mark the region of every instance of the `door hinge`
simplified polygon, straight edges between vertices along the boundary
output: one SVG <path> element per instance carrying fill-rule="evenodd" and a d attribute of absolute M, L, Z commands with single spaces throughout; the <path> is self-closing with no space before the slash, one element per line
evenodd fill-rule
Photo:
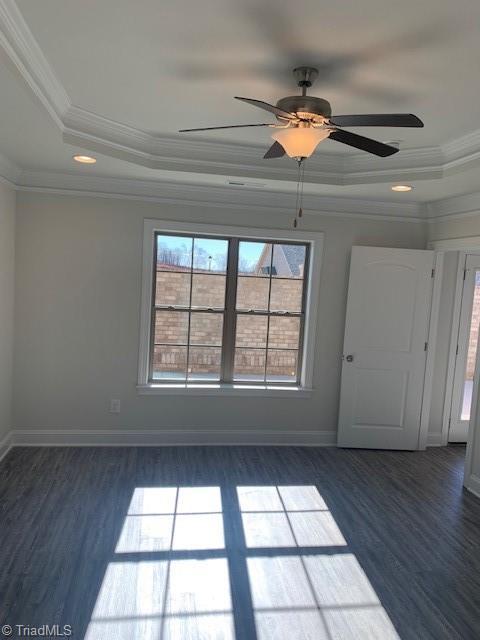
<path fill-rule="evenodd" d="M 458 355 L 459 351 L 459 346 L 457 343 L 456 350 L 456 354 L 454 355 Z"/>
<path fill-rule="evenodd" d="M 424 347 L 424 351 L 427 351 L 428 347 L 428 342 L 425 342 Z"/>
<path fill-rule="evenodd" d="M 466 275 L 467 269 L 465 268 L 463 272 L 463 280 L 467 279 L 466 278 Z"/>
<path fill-rule="evenodd" d="M 432 278 L 434 278 L 435 274 L 435 268 L 432 268 L 431 275 Z"/>

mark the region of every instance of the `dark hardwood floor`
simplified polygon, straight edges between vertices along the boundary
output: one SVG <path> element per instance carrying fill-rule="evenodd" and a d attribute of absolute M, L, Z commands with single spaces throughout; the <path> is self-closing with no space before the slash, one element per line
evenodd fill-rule
<path fill-rule="evenodd" d="M 58 448 L 15 448 L 0 464 L 0 624 L 13 626 L 13 637 L 20 637 L 14 625 L 70 625 L 73 638 L 239 640 L 425 640 L 467 640 L 480 638 L 480 500 L 462 489 L 464 448 L 456 446 L 411 453 L 286 447 Z"/>

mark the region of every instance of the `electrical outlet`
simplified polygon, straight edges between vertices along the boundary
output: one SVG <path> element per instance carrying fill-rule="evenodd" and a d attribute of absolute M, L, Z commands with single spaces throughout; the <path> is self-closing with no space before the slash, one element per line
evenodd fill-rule
<path fill-rule="evenodd" d="M 116 414 L 120 413 L 121 408 L 121 404 L 120 399 L 111 399 L 110 402 L 110 413 L 116 413 Z"/>

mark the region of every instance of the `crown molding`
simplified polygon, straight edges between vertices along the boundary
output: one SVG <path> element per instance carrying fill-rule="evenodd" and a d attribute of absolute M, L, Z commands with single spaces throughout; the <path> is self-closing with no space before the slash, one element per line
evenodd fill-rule
<path fill-rule="evenodd" d="M 444 163 L 447 169 L 455 169 L 462 166 L 467 159 L 469 162 L 478 161 L 480 154 L 480 128 L 468 134 L 451 141 L 443 145 Z"/>
<path fill-rule="evenodd" d="M 62 173 L 22 172 L 20 180 L 15 186 L 18 191 L 48 194 L 124 199 L 194 207 L 207 207 L 243 211 L 284 215 L 291 216 L 295 197 L 293 193 L 279 190 L 275 191 L 248 186 L 242 187 L 235 185 L 212 185 L 166 181 L 149 181 L 93 176 L 83 176 L 76 174 Z M 305 193 L 303 210 L 306 215 L 317 215 L 392 221 L 424 223 L 424 206 L 419 203 L 402 204 L 398 203 L 325 196 Z"/>
<path fill-rule="evenodd" d="M 256 145 L 245 145 L 153 134 L 115 121 L 73 105 L 30 30 L 14 0 L 0 0 L 0 43 L 18 71 L 58 127 L 66 143 L 155 169 L 205 175 L 236 176 L 241 178 L 295 181 L 297 176 L 295 164 L 285 158 L 265 163 L 262 158 L 263 148 Z M 68 174 L 23 171 L 8 159 L 0 155 L 0 180 L 21 191 L 133 199 L 196 206 L 203 205 L 244 209 L 254 206 L 259 210 L 292 213 L 285 205 L 286 192 L 241 188 L 230 185 L 183 184 L 164 181 L 128 180 Z M 397 155 L 381 160 L 367 154 L 347 153 L 326 153 L 313 156 L 307 165 L 307 183 L 338 185 L 362 184 L 408 180 L 413 181 L 439 178 L 480 165 L 480 129 L 438 147 L 404 149 Z M 305 195 L 306 213 L 327 215 L 420 222 L 425 219 L 430 222 L 480 214 L 480 192 L 425 204 L 406 204 L 310 195 Z"/>
<path fill-rule="evenodd" d="M 0 180 L 8 184 L 14 188 L 19 181 L 22 173 L 21 169 L 0 153 Z"/>
<path fill-rule="evenodd" d="M 441 147 L 424 147 L 422 148 L 404 149 L 399 153 L 389 158 L 390 163 L 382 163 L 381 168 L 378 167 L 378 160 L 368 154 L 354 154 L 348 158 L 345 168 L 349 181 L 344 184 L 352 184 L 371 183 L 374 175 L 376 182 L 390 182 L 401 179 L 408 180 L 427 180 L 441 178 L 444 174 L 444 157 Z"/>
<path fill-rule="evenodd" d="M 178 171 L 216 175 L 247 177 L 261 179 L 297 181 L 297 168 L 295 163 L 285 158 L 267 163 L 263 158 L 264 149 L 255 145 L 227 144 L 213 141 L 195 140 L 180 137 L 151 135 L 120 125 L 117 131 L 115 123 L 75 107 L 68 111 L 67 121 L 68 125 L 63 132 L 63 140 L 67 143 L 138 164 L 156 170 Z M 308 182 L 337 185 L 343 184 L 343 159 L 340 154 L 328 154 L 328 156 L 318 156 L 308 162 Z M 102 122 L 107 125 L 102 129 Z"/>
<path fill-rule="evenodd" d="M 66 127 L 63 132 L 63 140 L 69 144 L 83 147 L 158 170 L 177 170 L 192 173 L 203 173 L 227 176 L 233 174 L 243 177 L 297 181 L 297 167 L 288 157 L 267 162 L 263 158 L 264 146 L 201 140 L 177 136 L 152 135 L 73 106 L 68 111 L 64 120 Z M 441 178 L 443 174 L 443 155 L 438 147 L 406 149 L 399 154 L 388 158 L 380 159 L 365 153 L 332 153 L 316 154 L 307 160 L 306 182 L 341 186 L 405 180 Z"/>
<path fill-rule="evenodd" d="M 297 179 L 295 164 L 285 158 L 267 162 L 262 159 L 264 148 L 256 145 L 231 144 L 173 136 L 155 135 L 93 113 L 73 104 L 30 30 L 14 0 L 0 0 L 0 44 L 12 61 L 23 78 L 57 125 L 66 143 L 155 169 L 177 170 L 184 172 L 292 181 Z M 402 180 L 422 180 L 439 178 L 480 164 L 480 130 L 439 147 L 404 149 L 397 155 L 381 160 L 363 153 L 324 153 L 313 156 L 308 162 L 307 179 L 310 183 L 336 185 L 364 184 Z"/>
<path fill-rule="evenodd" d="M 65 90 L 55 75 L 23 17 L 14 0 L 0 0 L 0 44 L 7 54 L 25 81 L 58 126 L 62 127 L 62 118 L 70 104 L 70 100 Z"/>
<path fill-rule="evenodd" d="M 255 211 L 268 214 L 274 213 L 291 216 L 294 199 L 292 192 L 279 189 L 274 191 L 252 183 L 242 186 L 231 184 L 220 185 L 177 182 L 166 180 L 146 180 L 91 176 L 68 173 L 57 173 L 22 171 L 16 168 L 7 182 L 18 191 L 55 195 L 80 196 L 120 199 L 168 204 L 180 206 L 217 208 L 241 211 Z M 373 220 L 424 223 L 436 223 L 448 220 L 480 216 L 480 191 L 428 203 L 403 203 L 327 196 L 306 193 L 304 197 L 304 211 L 306 215 L 333 216 L 340 218 L 359 218 Z M 0 156 L 0 174 L 2 165 Z"/>
<path fill-rule="evenodd" d="M 425 207 L 425 217 L 429 223 L 433 223 L 440 222 L 455 218 L 459 219 L 478 216 L 480 215 L 480 192 L 475 192 L 470 194 L 466 194 L 428 203 Z"/>

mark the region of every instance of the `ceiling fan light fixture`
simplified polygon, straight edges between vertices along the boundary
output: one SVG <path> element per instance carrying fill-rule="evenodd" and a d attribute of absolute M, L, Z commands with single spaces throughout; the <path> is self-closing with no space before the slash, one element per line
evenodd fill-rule
<path fill-rule="evenodd" d="M 290 127 L 285 129 L 278 129 L 272 134 L 272 138 L 282 146 L 289 157 L 294 158 L 307 158 L 311 156 L 320 142 L 329 136 L 331 130 L 311 127 Z"/>

